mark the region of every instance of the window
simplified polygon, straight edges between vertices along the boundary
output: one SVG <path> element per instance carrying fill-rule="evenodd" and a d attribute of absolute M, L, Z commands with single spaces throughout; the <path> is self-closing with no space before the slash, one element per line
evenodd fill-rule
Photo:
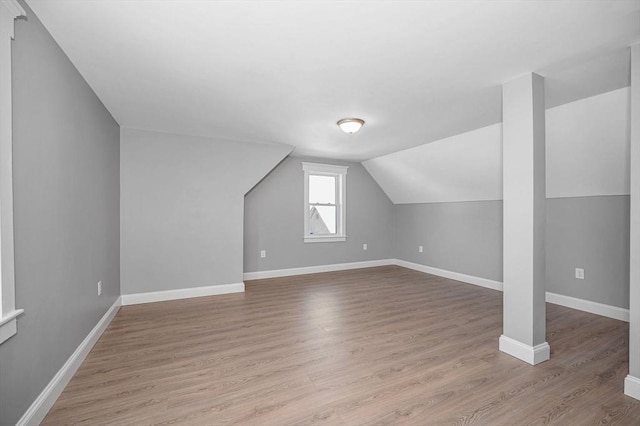
<path fill-rule="evenodd" d="M 12 142 L 11 55 L 11 42 L 14 32 L 14 19 L 20 16 L 24 16 L 25 12 L 16 0 L 1 0 L 0 6 L 0 128 L 0 242 L 0 343 L 4 342 L 17 332 L 17 317 L 24 311 L 15 307 L 15 289 L 14 258 L 13 223 Z"/>
<path fill-rule="evenodd" d="M 346 176 L 348 167 L 313 163 L 303 162 L 304 180 L 304 242 L 329 242 L 346 241 L 345 223 L 346 215 L 345 205 L 346 199 Z"/>

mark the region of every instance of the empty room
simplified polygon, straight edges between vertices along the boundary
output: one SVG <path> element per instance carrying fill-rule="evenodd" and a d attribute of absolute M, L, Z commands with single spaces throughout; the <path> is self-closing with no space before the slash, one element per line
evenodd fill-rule
<path fill-rule="evenodd" d="M 0 0 L 0 426 L 27 425 L 491 425 L 640 425 L 640 0 L 226 1 L 200 0 Z"/>

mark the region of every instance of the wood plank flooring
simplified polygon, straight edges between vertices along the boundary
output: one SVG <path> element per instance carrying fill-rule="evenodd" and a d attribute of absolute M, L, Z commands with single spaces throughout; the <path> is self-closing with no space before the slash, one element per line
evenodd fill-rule
<path fill-rule="evenodd" d="M 351 425 L 399 424 L 404 425 L 592 425 L 601 424 L 640 425 L 640 402 L 623 395 L 623 381 L 628 371 L 628 324 L 547 303 L 547 340 L 551 347 L 551 360 L 533 367 L 498 351 L 498 339 L 502 330 L 502 293 L 393 266 L 246 282 L 246 293 L 123 307 L 44 420 L 44 424 L 157 425 L 302 425 L 306 424 Z"/>

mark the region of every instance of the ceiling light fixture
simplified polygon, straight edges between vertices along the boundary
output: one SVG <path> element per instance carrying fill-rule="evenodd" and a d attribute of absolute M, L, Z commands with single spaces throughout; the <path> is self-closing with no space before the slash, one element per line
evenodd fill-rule
<path fill-rule="evenodd" d="M 350 134 L 357 133 L 355 132 L 359 131 L 364 124 L 364 120 L 356 118 L 345 118 L 338 121 L 337 124 L 343 132 Z"/>

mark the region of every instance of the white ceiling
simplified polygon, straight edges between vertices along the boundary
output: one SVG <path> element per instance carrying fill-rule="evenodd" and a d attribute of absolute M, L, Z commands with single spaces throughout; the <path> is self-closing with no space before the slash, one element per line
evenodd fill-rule
<path fill-rule="evenodd" d="M 27 1 L 121 126 L 242 141 L 280 143 L 296 146 L 295 154 L 362 160 L 430 142 L 501 121 L 501 84 L 531 70 L 547 77 L 547 107 L 553 106 L 629 85 L 628 46 L 640 41 L 640 0 L 557 1 L 269 1 L 31 0 Z M 344 135 L 335 124 L 338 119 L 353 116 L 363 118 L 367 124 L 357 135 Z"/>
<path fill-rule="evenodd" d="M 629 194 L 629 158 L 630 154 L 629 117 L 630 88 L 624 88 L 547 109 L 545 114 L 546 186 L 546 198 L 582 197 Z M 394 204 L 455 202 L 503 200 L 502 123 L 493 125 L 368 160 L 362 163 Z"/>
<path fill-rule="evenodd" d="M 364 166 L 394 204 L 500 200 L 503 198 L 502 163 L 502 123 L 493 125 L 365 161 Z"/>

